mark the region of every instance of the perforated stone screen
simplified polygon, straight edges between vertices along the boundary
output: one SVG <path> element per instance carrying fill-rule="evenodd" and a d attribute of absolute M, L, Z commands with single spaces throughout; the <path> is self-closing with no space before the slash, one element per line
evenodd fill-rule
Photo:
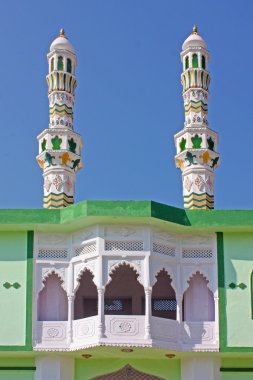
<path fill-rule="evenodd" d="M 153 252 L 159 253 L 164 255 L 168 255 L 169 256 L 174 257 L 176 253 L 174 247 L 171 247 L 167 245 L 155 242 L 153 244 Z"/>
<path fill-rule="evenodd" d="M 205 259 L 213 258 L 212 257 L 212 249 L 207 248 L 203 249 L 193 248 L 184 248 L 182 251 L 182 257 L 185 258 Z"/>
<path fill-rule="evenodd" d="M 141 241 L 118 241 L 106 240 L 105 243 L 105 250 L 108 251 L 143 251 L 143 242 Z"/>
<path fill-rule="evenodd" d="M 85 254 L 91 253 L 96 251 L 96 242 L 94 241 L 95 242 L 91 242 L 83 245 L 83 246 L 75 248 L 75 256 L 79 256 Z"/>
<path fill-rule="evenodd" d="M 38 256 L 38 258 L 43 259 L 64 259 L 68 257 L 68 250 L 64 248 L 55 249 L 47 248 L 42 248 L 44 249 L 39 249 Z"/>

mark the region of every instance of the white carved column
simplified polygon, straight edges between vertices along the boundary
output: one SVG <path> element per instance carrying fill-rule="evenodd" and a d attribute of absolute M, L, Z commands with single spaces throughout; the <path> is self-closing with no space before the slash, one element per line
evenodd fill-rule
<path fill-rule="evenodd" d="M 98 291 L 98 315 L 99 319 L 98 326 L 98 339 L 100 339 L 104 337 L 104 294 L 105 290 L 104 287 L 101 287 L 97 289 Z"/>
<path fill-rule="evenodd" d="M 214 295 L 214 300 L 215 314 L 214 318 L 215 322 L 215 342 L 219 347 L 219 303 L 218 292 L 216 291 Z"/>
<path fill-rule="evenodd" d="M 221 380 L 220 373 L 220 362 L 219 358 L 211 358 L 209 357 L 203 358 L 197 357 L 199 358 L 182 358 L 181 363 L 181 380 Z"/>
<path fill-rule="evenodd" d="M 36 370 L 35 373 L 35 380 L 74 380 L 75 376 L 75 362 L 74 358 L 56 356 L 54 355 L 52 356 L 37 356 L 35 359 Z"/>
<path fill-rule="evenodd" d="M 145 287 L 145 339 L 151 339 L 151 300 L 152 288 L 150 287 Z"/>
<path fill-rule="evenodd" d="M 67 296 L 68 300 L 68 316 L 67 333 L 67 343 L 71 343 L 73 340 L 73 328 L 74 310 L 74 296 L 75 295 L 71 294 Z"/>

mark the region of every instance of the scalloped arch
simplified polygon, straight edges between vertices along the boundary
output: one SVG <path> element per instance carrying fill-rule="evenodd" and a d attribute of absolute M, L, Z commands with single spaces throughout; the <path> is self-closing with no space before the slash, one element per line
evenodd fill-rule
<path fill-rule="evenodd" d="M 41 286 L 37 293 L 39 293 L 45 288 L 45 284 L 47 280 L 50 276 L 55 275 L 59 278 L 61 287 L 62 287 L 65 292 L 66 292 L 66 288 L 65 279 L 63 274 L 62 271 L 58 270 L 54 268 L 51 268 L 43 274 L 42 279 Z"/>
<path fill-rule="evenodd" d="M 164 270 L 171 279 L 171 284 L 170 284 L 177 296 L 177 289 L 174 282 L 173 270 L 172 272 L 171 268 L 166 268 L 165 266 L 161 267 L 161 268 L 154 272 L 155 274 L 151 280 L 151 287 L 153 288 L 157 280 L 157 276 L 160 275 L 158 274 Z"/>
<path fill-rule="evenodd" d="M 202 267 L 202 270 L 192 270 L 188 277 L 188 279 L 184 282 L 184 286 L 182 290 L 182 294 L 184 294 L 189 287 L 191 281 L 196 274 L 200 274 L 206 282 L 207 287 L 214 295 L 214 289 L 212 288 L 212 284 L 210 280 L 208 278 L 208 273 L 205 272 Z"/>
<path fill-rule="evenodd" d="M 80 281 L 85 271 L 87 271 L 91 273 L 94 284 L 97 286 L 97 285 L 94 280 L 95 278 L 95 274 L 92 269 L 88 266 L 84 266 L 84 267 L 81 268 L 83 269 L 80 269 L 76 277 L 76 281 L 75 281 L 76 283 L 74 288 L 74 292 L 75 294 L 80 286 Z"/>
<path fill-rule="evenodd" d="M 125 265 L 129 267 L 134 270 L 137 274 L 137 281 L 143 286 L 144 286 L 141 274 L 140 268 L 133 262 L 125 260 L 121 260 L 112 265 L 109 271 L 108 272 L 108 279 L 106 284 L 104 285 L 107 286 L 112 280 L 112 279 L 111 275 L 121 266 Z"/>

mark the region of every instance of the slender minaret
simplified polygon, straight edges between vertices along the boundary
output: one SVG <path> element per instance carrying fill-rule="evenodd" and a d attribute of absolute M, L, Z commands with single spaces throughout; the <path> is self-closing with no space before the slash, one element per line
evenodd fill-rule
<path fill-rule="evenodd" d="M 81 136 L 73 131 L 73 120 L 74 94 L 77 84 L 75 74 L 75 70 L 77 63 L 77 59 L 72 46 L 65 35 L 64 30 L 61 29 L 60 34 L 52 43 L 48 54 L 49 74 L 47 75 L 49 106 L 49 128 L 44 130 L 37 138 L 39 143 L 39 154 L 36 159 L 43 170 L 44 184 L 44 208 L 62 208 L 74 204 L 75 182 L 76 172 L 82 168 L 81 152 L 82 146 L 82 140 Z"/>
<path fill-rule="evenodd" d="M 185 114 L 185 119 L 184 128 L 175 135 L 175 141 L 177 153 L 175 157 L 176 161 L 176 166 L 181 169 L 182 173 L 184 205 L 186 209 L 214 209 L 214 170 L 219 164 L 219 154 L 217 153 L 218 137 L 217 133 L 213 131 L 209 128 L 208 117 L 208 103 L 210 76 L 208 71 L 209 55 L 206 44 L 198 32 L 195 25 L 192 33 L 185 41 L 182 47 L 181 58 L 183 65 L 183 72 L 181 76 L 181 80 L 183 88 L 183 94 Z"/>

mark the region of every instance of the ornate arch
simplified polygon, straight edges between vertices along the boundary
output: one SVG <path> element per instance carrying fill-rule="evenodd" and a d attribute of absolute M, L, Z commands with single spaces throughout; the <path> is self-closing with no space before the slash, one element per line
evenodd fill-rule
<path fill-rule="evenodd" d="M 144 284 L 141 267 L 141 261 L 137 261 L 130 260 L 132 261 L 124 260 L 109 260 L 108 263 L 108 270 L 107 281 L 105 285 L 106 286 L 112 281 L 112 277 L 111 276 L 120 266 L 125 265 L 133 269 L 135 273 L 139 276 L 137 276 L 137 280 L 143 287 L 144 285 Z"/>
<path fill-rule="evenodd" d="M 65 292 L 66 292 L 66 288 L 65 273 L 65 269 L 47 268 L 43 268 L 42 271 L 42 280 L 41 282 L 39 290 L 38 288 L 38 293 L 39 293 L 45 288 L 45 284 L 47 280 L 50 276 L 54 274 L 59 278 L 61 287 L 62 287 Z"/>
<path fill-rule="evenodd" d="M 205 268 L 202 268 L 198 270 L 194 269 L 188 274 L 188 279 L 185 281 L 184 282 L 182 290 L 182 294 L 186 293 L 185 292 L 189 287 L 191 281 L 195 275 L 199 273 L 203 278 L 206 282 L 207 288 L 214 294 L 213 284 L 212 283 L 209 279 L 209 273 L 208 273 L 203 269 Z"/>
<path fill-rule="evenodd" d="M 75 281 L 74 292 L 75 294 L 80 286 L 80 283 L 82 276 L 85 271 L 87 271 L 91 273 L 94 284 L 97 286 L 97 285 L 94 280 L 95 280 L 95 274 L 93 270 L 88 266 L 86 265 L 82 267 L 79 271 L 77 275 Z"/>
<path fill-rule="evenodd" d="M 176 279 L 176 275 L 174 269 L 175 268 L 171 265 L 163 265 L 159 263 L 161 262 L 155 262 L 157 263 L 152 262 L 150 274 L 150 283 L 151 287 L 153 287 L 157 280 L 157 275 L 163 270 L 165 270 L 167 272 L 171 279 L 172 280 L 171 285 L 177 294 L 177 285 L 175 281 Z"/>
<path fill-rule="evenodd" d="M 163 378 L 148 374 L 137 370 L 130 365 L 129 364 L 117 371 L 100 376 L 92 378 L 91 380 L 120 380 L 124 379 L 133 380 L 164 380 Z"/>

